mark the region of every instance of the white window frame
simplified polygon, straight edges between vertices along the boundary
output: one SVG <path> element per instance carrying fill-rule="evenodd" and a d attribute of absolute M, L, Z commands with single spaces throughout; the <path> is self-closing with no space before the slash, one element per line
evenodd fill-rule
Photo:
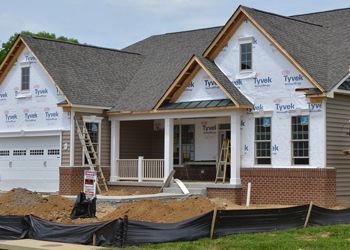
<path fill-rule="evenodd" d="M 291 138 L 291 165 L 299 167 L 300 166 L 310 166 L 310 115 L 308 114 L 297 114 L 299 115 L 294 115 L 290 118 Z M 297 117 L 301 117 L 299 116 L 307 116 L 308 118 L 308 139 L 293 139 L 293 118 Z M 307 147 L 308 152 L 308 156 L 306 157 L 295 157 L 294 154 L 294 142 L 308 142 L 308 149 Z M 308 164 L 295 164 L 294 161 L 295 158 L 303 159 L 302 158 L 308 159 Z"/>
<path fill-rule="evenodd" d="M 99 135 L 98 142 L 98 153 L 99 163 L 101 166 L 101 138 L 102 120 L 104 119 L 103 117 L 99 117 L 92 115 L 90 116 L 83 116 L 83 123 L 98 123 L 98 137 Z M 82 147 L 82 166 L 85 166 L 85 159 L 84 150 Z"/>
<path fill-rule="evenodd" d="M 252 73 L 254 69 L 253 66 L 253 45 L 254 37 L 241 37 L 243 38 L 239 38 L 239 71 L 241 74 L 248 73 Z M 242 69 L 241 61 L 242 57 L 240 56 L 242 55 L 241 46 L 244 44 L 251 44 L 251 69 Z"/>
<path fill-rule="evenodd" d="M 270 116 L 255 116 L 254 119 L 254 166 L 260 167 L 263 166 L 272 166 L 272 117 Z M 270 140 L 257 140 L 256 137 L 256 119 L 262 119 L 264 118 L 269 118 L 270 120 Z M 257 157 L 257 143 L 259 142 L 270 142 L 270 156 L 268 157 Z M 270 159 L 270 163 L 269 164 L 263 163 L 265 164 L 261 164 L 257 163 L 257 159 L 266 159 L 268 158 Z"/>

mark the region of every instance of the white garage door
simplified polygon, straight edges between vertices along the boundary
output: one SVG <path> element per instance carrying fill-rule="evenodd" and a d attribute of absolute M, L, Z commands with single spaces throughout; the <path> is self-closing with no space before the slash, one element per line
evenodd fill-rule
<path fill-rule="evenodd" d="M 47 136 L 43 137 L 38 137 L 5 138 L 0 138 L 0 190 L 4 191 L 19 187 L 26 188 L 33 191 L 50 192 L 58 191 L 59 187 L 59 181 L 60 151 L 60 137 L 56 136 Z"/>

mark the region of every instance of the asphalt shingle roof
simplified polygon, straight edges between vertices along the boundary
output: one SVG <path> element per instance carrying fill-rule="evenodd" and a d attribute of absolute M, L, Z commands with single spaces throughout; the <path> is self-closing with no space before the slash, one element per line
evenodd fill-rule
<path fill-rule="evenodd" d="M 121 93 L 133 77 L 139 66 L 143 61 L 143 56 L 135 53 L 130 53 L 122 51 L 66 42 L 62 42 L 54 40 L 22 35 L 22 38 L 34 53 L 37 58 L 44 66 L 47 71 L 69 100 L 73 104 L 111 107 L 115 104 L 115 100 L 119 98 Z"/>
<path fill-rule="evenodd" d="M 170 86 L 193 55 L 202 55 L 205 50 L 217 35 L 222 27 L 211 28 L 165 34 L 152 36 L 125 48 L 121 51 L 78 44 L 69 43 L 28 36 L 22 36 L 49 73 L 65 94 L 70 102 L 76 104 L 115 107 L 110 111 L 148 111 L 152 109 Z M 288 17 L 246 7 L 241 7 L 256 21 L 327 91 L 331 90 L 349 71 L 350 59 L 350 8 Z M 203 57 L 199 56 L 201 61 L 221 83 L 229 93 L 241 103 L 250 105 L 249 101 L 229 80 L 213 62 Z"/>

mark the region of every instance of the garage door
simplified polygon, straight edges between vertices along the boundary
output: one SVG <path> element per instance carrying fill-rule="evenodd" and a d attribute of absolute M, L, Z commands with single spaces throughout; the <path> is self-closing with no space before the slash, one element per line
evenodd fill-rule
<path fill-rule="evenodd" d="M 26 188 L 33 191 L 50 192 L 58 191 L 59 187 L 59 177 L 60 155 L 60 137 L 56 136 L 49 136 L 45 137 L 33 137 L 11 138 L 0 138 L 0 190 L 4 191 L 19 187 Z"/>

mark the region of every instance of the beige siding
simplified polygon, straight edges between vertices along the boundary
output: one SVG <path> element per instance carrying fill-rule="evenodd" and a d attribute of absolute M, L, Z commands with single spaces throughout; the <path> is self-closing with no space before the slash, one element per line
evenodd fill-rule
<path fill-rule="evenodd" d="M 350 204 L 350 156 L 344 154 L 343 151 L 350 149 L 350 141 L 349 130 L 350 122 L 349 124 L 350 116 L 350 96 L 340 95 L 335 95 L 335 97 L 327 99 L 326 107 L 327 111 L 326 123 L 327 125 L 327 167 L 335 167 L 337 170 L 337 198 L 339 202 L 345 202 Z"/>
<path fill-rule="evenodd" d="M 100 160 L 101 166 L 109 166 L 110 164 L 110 141 L 111 143 L 110 134 L 110 121 L 109 121 L 107 116 L 100 114 L 96 114 L 79 112 L 75 113 L 75 117 L 81 125 L 83 121 L 83 116 L 95 115 L 98 117 L 104 117 L 101 124 L 101 153 Z M 77 166 L 81 165 L 83 160 L 82 155 L 82 146 L 79 139 L 76 128 L 75 130 L 74 153 L 74 164 Z"/>
<path fill-rule="evenodd" d="M 62 131 L 62 140 L 61 157 L 61 165 L 64 166 L 69 166 L 70 160 L 70 131 Z M 68 146 L 68 148 L 66 149 L 64 149 L 64 145 L 67 144 Z"/>

